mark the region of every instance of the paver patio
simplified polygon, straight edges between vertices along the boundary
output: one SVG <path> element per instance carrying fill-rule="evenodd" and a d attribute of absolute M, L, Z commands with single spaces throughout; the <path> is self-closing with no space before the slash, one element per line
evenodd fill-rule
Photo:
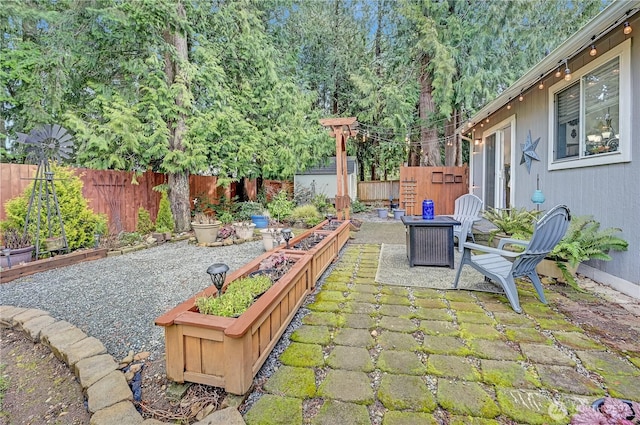
<path fill-rule="evenodd" d="M 380 424 L 384 425 L 448 423 L 471 424 L 527 423 L 534 424 L 566 424 L 577 406 L 607 395 L 640 401 L 640 347 L 622 355 L 592 338 L 553 308 L 555 303 L 564 298 L 562 294 L 550 293 L 550 306 L 541 305 L 529 285 L 518 285 L 524 314 L 514 314 L 504 296 L 492 293 L 381 286 L 374 281 L 380 246 L 371 244 L 350 244 L 346 249 L 303 319 L 304 324 L 291 337 L 291 344 L 280 357 L 283 366 L 261 388 L 265 392 L 244 415 L 247 425 L 270 424 Z"/>

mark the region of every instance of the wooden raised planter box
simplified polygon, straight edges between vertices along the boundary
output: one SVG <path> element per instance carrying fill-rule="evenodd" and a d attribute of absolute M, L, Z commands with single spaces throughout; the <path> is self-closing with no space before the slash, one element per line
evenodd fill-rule
<path fill-rule="evenodd" d="M 221 387 L 230 393 L 241 395 L 249 391 L 254 377 L 267 358 L 322 273 L 337 256 L 341 247 L 348 240 L 349 222 L 345 222 L 334 231 L 326 231 L 328 236 L 310 251 L 287 250 L 281 247 L 263 254 L 227 276 L 224 286 L 258 269 L 261 261 L 278 252 L 284 252 L 288 257 L 297 259 L 295 265 L 238 318 L 230 318 L 200 314 L 195 305 L 196 298 L 217 293 L 217 288 L 211 286 L 156 319 L 155 324 L 165 328 L 166 364 L 167 378 L 177 382 L 192 382 Z M 321 224 L 289 241 L 292 245 L 317 231 Z"/>
<path fill-rule="evenodd" d="M 249 390 L 253 379 L 310 291 L 312 278 L 309 255 L 291 253 L 290 258 L 296 258 L 296 264 L 238 318 L 230 318 L 201 314 L 195 306 L 195 298 L 217 293 L 216 287 L 211 286 L 158 318 L 154 323 L 165 328 L 166 360 L 167 378 L 177 382 L 192 382 L 221 387 L 232 394 L 244 394 Z M 271 251 L 264 254 L 227 276 L 225 285 L 258 269 L 260 262 L 275 253 Z"/>
<path fill-rule="evenodd" d="M 289 245 L 292 246 L 313 234 L 321 234 L 327 236 L 309 250 L 287 249 L 282 245 L 277 249 L 287 254 L 287 255 L 295 253 L 309 253 L 312 257 L 311 263 L 312 272 L 314 277 L 311 289 L 314 289 L 316 283 L 331 263 L 336 260 L 342 247 L 345 245 L 349 238 L 350 222 L 344 221 L 334 230 L 321 230 L 323 226 L 327 224 L 327 220 L 317 226 L 290 241 Z"/>

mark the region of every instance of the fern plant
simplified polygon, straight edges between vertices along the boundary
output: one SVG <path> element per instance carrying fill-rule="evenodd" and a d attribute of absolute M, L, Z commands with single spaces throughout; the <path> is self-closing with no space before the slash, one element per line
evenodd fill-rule
<path fill-rule="evenodd" d="M 495 225 L 498 229 L 491 232 L 491 240 L 497 233 L 502 233 L 517 239 L 528 239 L 532 236 L 534 224 L 541 212 L 534 210 L 528 210 L 524 208 L 518 209 L 515 208 L 507 209 L 490 208 L 483 213 L 483 217 Z"/>
<path fill-rule="evenodd" d="M 568 230 L 564 237 L 554 248 L 549 254 L 548 257 L 555 261 L 557 266 L 561 271 L 565 280 L 573 287 L 577 289 L 577 284 L 573 276 L 566 267 L 566 262 L 575 267 L 581 262 L 593 259 L 607 261 L 611 260 L 610 251 L 626 251 L 628 247 L 628 242 L 619 236 L 621 229 L 617 228 L 611 228 L 601 229 L 601 224 L 591 216 L 580 216 L 573 218 Z"/>

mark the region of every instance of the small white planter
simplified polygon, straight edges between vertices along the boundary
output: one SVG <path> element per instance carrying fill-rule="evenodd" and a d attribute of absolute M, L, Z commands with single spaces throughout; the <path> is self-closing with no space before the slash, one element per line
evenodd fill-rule
<path fill-rule="evenodd" d="M 256 227 L 256 223 L 233 223 L 234 230 L 237 237 L 241 239 L 251 239 L 254 234 L 254 230 Z"/>
<path fill-rule="evenodd" d="M 216 242 L 221 221 L 216 221 L 213 223 L 198 223 L 192 222 L 191 225 L 194 231 L 198 243 L 207 244 L 211 243 Z"/>
<path fill-rule="evenodd" d="M 263 239 L 263 243 L 265 251 L 269 251 L 281 244 L 283 244 L 284 240 L 282 236 L 282 228 L 270 228 L 266 229 L 259 229 Z"/>

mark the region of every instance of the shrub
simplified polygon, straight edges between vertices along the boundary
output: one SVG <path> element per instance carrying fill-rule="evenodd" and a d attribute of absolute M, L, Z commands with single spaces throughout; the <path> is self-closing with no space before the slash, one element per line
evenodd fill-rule
<path fill-rule="evenodd" d="M 290 219 L 303 221 L 307 226 L 314 226 L 320 223 L 322 220 L 321 216 L 318 210 L 314 205 L 310 204 L 306 204 L 297 207 L 293 209 Z"/>
<path fill-rule="evenodd" d="M 264 207 L 261 203 L 252 201 L 248 201 L 246 202 L 241 202 L 238 204 L 238 208 L 236 216 L 239 221 L 247 221 L 251 220 L 251 215 L 263 215 Z"/>
<path fill-rule="evenodd" d="M 227 211 L 225 211 L 218 215 L 218 220 L 220 221 L 224 224 L 228 224 L 234 221 L 234 218 L 231 212 Z"/>
<path fill-rule="evenodd" d="M 87 200 L 82 195 L 83 182 L 71 169 L 55 166 L 51 168 L 54 173 L 54 185 L 69 249 L 74 250 L 84 247 L 91 247 L 94 243 L 94 231 L 98 225 L 106 228 L 106 219 L 104 215 L 94 213 L 88 206 Z M 14 228 L 19 229 L 24 229 L 27 216 L 28 203 L 34 187 L 30 184 L 21 195 L 10 200 L 5 203 L 6 219 L 1 225 L 2 229 Z M 40 231 L 39 238 L 41 251 L 45 251 L 44 240 L 49 237 L 49 229 L 47 223 L 47 212 L 45 207 L 40 212 Z M 37 205 L 33 205 L 31 210 L 27 234 L 31 234 L 34 242 L 36 239 L 36 235 L 38 218 Z M 51 229 L 53 238 L 61 236 L 60 222 L 57 218 L 51 220 Z M 53 209 L 53 198 L 49 202 Z M 46 205 L 43 200 L 42 206 Z"/>
<path fill-rule="evenodd" d="M 329 199 L 326 195 L 322 194 L 317 194 L 313 196 L 312 203 L 312 204 L 316 207 L 320 214 L 326 214 L 330 208 L 333 208 L 333 206 Z"/>
<path fill-rule="evenodd" d="M 31 236 L 27 233 L 25 233 L 15 228 L 7 228 L 2 234 L 2 243 L 6 248 L 15 249 L 26 248 L 33 245 Z"/>
<path fill-rule="evenodd" d="M 357 199 L 356 199 L 351 202 L 351 209 L 353 213 L 358 213 L 365 212 L 369 211 L 369 207 Z"/>
<path fill-rule="evenodd" d="M 534 210 L 526 210 L 525 208 L 517 209 L 515 208 L 505 209 L 490 208 L 483 213 L 483 217 L 495 225 L 498 229 L 492 232 L 492 237 L 499 233 L 503 233 L 511 237 L 521 239 L 529 239 L 533 233 L 533 225 L 541 212 Z"/>
<path fill-rule="evenodd" d="M 255 297 L 263 293 L 273 284 L 269 276 L 259 275 L 258 276 L 242 278 L 230 283 L 226 291 L 222 296 L 200 297 L 196 299 L 196 305 L 200 313 L 226 317 L 236 317 L 243 313 L 254 301 Z"/>
<path fill-rule="evenodd" d="M 159 232 L 173 232 L 175 226 L 173 217 L 170 206 L 169 200 L 166 191 L 163 191 L 161 196 L 156 223 L 156 230 Z"/>
<path fill-rule="evenodd" d="M 294 206 L 294 202 L 289 200 L 287 191 L 281 190 L 272 200 L 267 206 L 269 212 L 271 217 L 277 219 L 278 221 L 289 218 L 293 211 Z"/>
<path fill-rule="evenodd" d="M 138 210 L 138 216 L 136 228 L 136 232 L 143 234 L 147 234 L 152 232 L 156 229 L 151 219 L 150 214 L 145 208 L 141 206 Z"/>

